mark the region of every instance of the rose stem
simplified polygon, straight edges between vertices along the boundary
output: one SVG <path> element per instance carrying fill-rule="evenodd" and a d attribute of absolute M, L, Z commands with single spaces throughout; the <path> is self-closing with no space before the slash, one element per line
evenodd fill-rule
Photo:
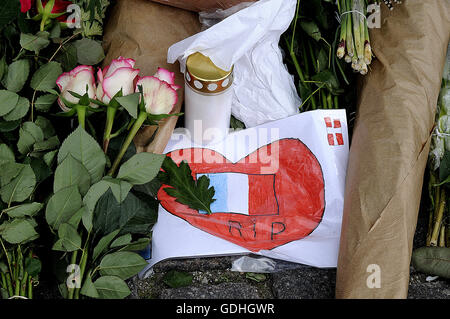
<path fill-rule="evenodd" d="M 70 264 L 76 264 L 77 254 L 78 256 L 78 250 L 77 250 L 73 252 L 72 255 Z M 72 288 L 69 288 L 68 286 L 68 299 L 73 299 L 74 290 L 76 289 Z"/>
<path fill-rule="evenodd" d="M 107 114 L 105 130 L 103 140 L 103 150 L 106 155 L 108 148 L 111 137 L 111 133 L 113 128 L 114 121 L 117 108 L 109 106 L 107 108 Z"/>
<path fill-rule="evenodd" d="M 145 121 L 147 117 L 147 113 L 145 111 L 141 111 L 136 121 L 132 127 L 124 143 L 109 172 L 108 171 L 108 176 L 113 176 L 119 165 L 121 161 L 129 146 L 133 140 L 135 136 Z"/>

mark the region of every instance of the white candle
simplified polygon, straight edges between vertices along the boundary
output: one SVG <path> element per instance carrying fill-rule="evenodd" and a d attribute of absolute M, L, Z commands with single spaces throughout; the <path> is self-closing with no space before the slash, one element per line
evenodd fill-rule
<path fill-rule="evenodd" d="M 215 143 L 224 139 L 228 133 L 230 124 L 232 96 L 232 92 L 231 88 L 233 77 L 232 71 L 224 71 L 215 66 L 210 59 L 199 53 L 195 53 L 187 59 L 187 67 L 185 77 L 185 126 L 191 135 L 191 139 L 198 144 L 206 144 Z"/>

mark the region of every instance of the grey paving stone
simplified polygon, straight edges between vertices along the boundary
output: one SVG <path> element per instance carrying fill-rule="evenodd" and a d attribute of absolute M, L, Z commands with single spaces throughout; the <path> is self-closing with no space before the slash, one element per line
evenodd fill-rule
<path fill-rule="evenodd" d="M 181 271 L 190 272 L 204 270 L 224 270 L 230 268 L 234 259 L 238 257 L 234 256 L 226 256 L 224 257 L 195 258 L 185 259 L 177 259 L 165 260 L 158 263 L 153 267 L 154 273 L 166 272 L 170 270 L 175 269 Z"/>
<path fill-rule="evenodd" d="M 450 280 L 439 278 L 433 281 L 427 282 L 426 279 L 428 275 L 416 272 L 412 269 L 410 277 L 410 283 L 408 293 L 408 299 L 450 299 Z"/>
<path fill-rule="evenodd" d="M 275 298 L 284 299 L 331 299 L 335 297 L 335 287 L 336 269 L 320 269 L 309 267 L 304 267 L 302 268 L 280 272 L 272 274 L 273 287 L 273 291 Z"/>
<path fill-rule="evenodd" d="M 257 299 L 261 298 L 257 288 L 249 284 L 243 283 L 224 283 L 216 285 L 206 285 L 192 286 L 180 288 L 164 289 L 161 293 L 160 299 Z"/>

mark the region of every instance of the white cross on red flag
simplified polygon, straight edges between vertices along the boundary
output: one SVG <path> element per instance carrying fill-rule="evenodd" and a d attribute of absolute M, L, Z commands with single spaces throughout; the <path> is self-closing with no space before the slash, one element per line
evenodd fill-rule
<path fill-rule="evenodd" d="M 329 117 L 325 117 L 324 119 L 326 126 L 327 130 L 327 134 L 328 144 L 332 146 L 343 145 L 344 145 L 344 141 L 343 136 L 341 122 L 339 119 L 333 119 L 333 120 Z"/>

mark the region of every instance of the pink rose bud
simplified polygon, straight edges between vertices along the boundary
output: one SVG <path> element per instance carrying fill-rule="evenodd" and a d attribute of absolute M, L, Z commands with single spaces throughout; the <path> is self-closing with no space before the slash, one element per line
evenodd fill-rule
<path fill-rule="evenodd" d="M 110 65 L 104 68 L 102 72 L 100 68 L 97 74 L 98 79 L 97 92 L 97 98 L 105 103 L 109 103 L 114 96 L 122 89 L 122 95 L 125 96 L 134 93 L 135 80 L 141 70 L 134 68 L 135 64 L 135 60 L 131 59 L 127 59 L 120 57 L 117 59 L 112 61 Z"/>
<path fill-rule="evenodd" d="M 79 102 L 79 99 L 72 95 L 69 91 L 74 92 L 82 96 L 86 94 L 86 87 L 88 88 L 87 93 L 91 99 L 95 99 L 96 95 L 95 93 L 96 91 L 95 83 L 94 70 L 92 66 L 81 65 L 69 72 L 64 73 L 58 78 L 56 82 L 61 92 L 62 97 L 69 102 L 76 104 Z M 62 110 L 66 112 L 70 110 L 59 97 L 58 102 Z M 90 105 L 93 107 L 96 107 L 95 103 Z"/>
<path fill-rule="evenodd" d="M 155 76 L 140 77 L 136 85 L 136 92 L 139 92 L 139 86 L 142 86 L 146 112 L 155 115 L 164 114 L 169 114 L 172 110 L 178 99 L 176 91 L 179 87 L 174 84 L 174 74 L 165 69 L 159 68 Z"/>

